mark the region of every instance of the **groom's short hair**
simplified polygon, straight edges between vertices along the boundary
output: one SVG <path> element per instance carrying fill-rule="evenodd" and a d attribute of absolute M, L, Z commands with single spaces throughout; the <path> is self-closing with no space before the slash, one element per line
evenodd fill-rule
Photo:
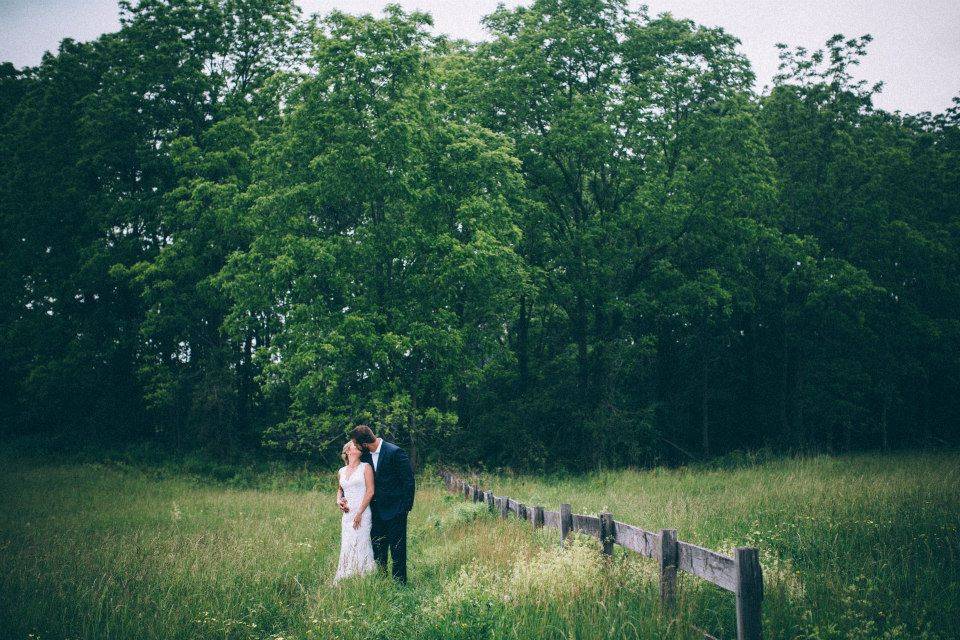
<path fill-rule="evenodd" d="M 362 424 L 352 429 L 350 436 L 356 442 L 361 445 L 372 443 L 376 440 L 376 437 L 371 429 L 368 425 Z"/>

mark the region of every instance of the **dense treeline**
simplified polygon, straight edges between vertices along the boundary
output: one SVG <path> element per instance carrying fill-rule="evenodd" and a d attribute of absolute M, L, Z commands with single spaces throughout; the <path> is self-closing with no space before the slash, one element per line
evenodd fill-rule
<path fill-rule="evenodd" d="M 739 449 L 848 450 L 956 444 L 960 401 L 960 106 L 937 115 L 888 113 L 871 107 L 878 89 L 851 76 L 871 39 L 834 37 L 819 51 L 783 47 L 775 87 L 761 94 L 733 35 L 685 20 L 630 11 L 622 0 L 537 0 L 527 8 L 499 9 L 484 20 L 492 38 L 476 44 L 432 35 L 430 16 L 390 6 L 380 18 L 339 13 L 304 20 L 292 0 L 144 0 L 121 3 L 122 29 L 88 44 L 66 40 L 36 68 L 0 67 L 0 244 L 3 420 L 8 432 L 41 434 L 68 445 L 154 439 L 166 446 L 228 452 L 264 445 L 292 452 L 332 451 L 352 421 L 368 420 L 426 457 L 442 454 L 468 463 L 581 467 L 695 460 Z"/>

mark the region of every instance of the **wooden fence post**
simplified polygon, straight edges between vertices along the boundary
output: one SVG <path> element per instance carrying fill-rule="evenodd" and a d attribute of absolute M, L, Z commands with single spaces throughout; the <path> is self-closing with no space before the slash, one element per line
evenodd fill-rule
<path fill-rule="evenodd" d="M 518 503 L 517 512 L 518 518 L 522 520 L 527 520 L 527 510 L 526 505 L 522 504 L 523 503 Z"/>
<path fill-rule="evenodd" d="M 506 495 L 501 498 L 500 511 L 500 515 L 502 519 L 507 519 L 509 512 L 509 499 Z"/>
<path fill-rule="evenodd" d="M 737 640 L 761 640 L 762 636 L 761 615 L 761 606 L 763 595 L 763 587 L 762 574 L 758 556 L 758 550 L 754 548 L 738 547 L 733 551 L 737 569 L 736 611 L 737 617 Z"/>
<path fill-rule="evenodd" d="M 613 552 L 613 547 L 615 539 L 615 534 L 612 514 L 608 512 L 604 512 L 599 515 L 600 521 L 600 539 L 602 547 L 602 553 L 607 556 L 612 556 Z"/>
<path fill-rule="evenodd" d="M 560 531 L 561 543 L 564 543 L 572 530 L 572 516 L 571 505 L 567 504 L 560 504 Z"/>
<path fill-rule="evenodd" d="M 493 512 L 495 508 L 493 491 L 486 491 L 485 494 L 485 500 L 490 511 Z"/>
<path fill-rule="evenodd" d="M 533 506 L 533 516 L 532 521 L 534 529 L 542 528 L 544 525 L 544 508 L 541 506 Z"/>
<path fill-rule="evenodd" d="M 668 529 L 660 529 L 658 553 L 660 581 L 660 594 L 661 602 L 665 609 L 672 609 L 675 603 L 678 556 L 678 550 L 676 530 Z"/>

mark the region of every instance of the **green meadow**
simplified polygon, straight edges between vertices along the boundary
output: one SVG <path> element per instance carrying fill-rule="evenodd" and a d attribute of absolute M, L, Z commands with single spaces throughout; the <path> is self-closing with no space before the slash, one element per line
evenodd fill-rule
<path fill-rule="evenodd" d="M 339 545 L 339 514 L 334 505 L 332 475 L 296 470 L 220 473 L 220 479 L 168 467 L 116 464 L 52 464 L 4 458 L 0 479 L 0 627 L 3 639 L 246 639 L 385 638 L 702 638 L 696 627 L 722 638 L 735 637 L 733 596 L 691 576 L 681 575 L 677 612 L 668 616 L 659 606 L 655 563 L 618 549 L 612 561 L 600 556 L 596 542 L 578 538 L 562 549 L 555 530 L 536 531 L 514 519 L 503 521 L 445 491 L 432 472 L 422 473 L 410 526 L 411 586 L 399 588 L 386 578 L 367 577 L 331 586 Z M 759 547 L 765 578 L 764 629 L 766 638 L 952 638 L 960 610 L 960 454 L 795 458 L 722 469 L 698 468 L 610 471 L 552 477 L 491 475 L 482 482 L 498 494 L 553 508 L 566 501 L 579 513 L 612 512 L 617 519 L 651 529 L 676 528 L 680 539 L 726 552 L 741 544 Z"/>

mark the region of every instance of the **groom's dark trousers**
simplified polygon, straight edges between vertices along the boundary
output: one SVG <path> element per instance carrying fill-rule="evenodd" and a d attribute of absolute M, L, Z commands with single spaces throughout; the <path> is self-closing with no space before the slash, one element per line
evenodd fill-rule
<path fill-rule="evenodd" d="M 388 520 L 382 520 L 374 514 L 372 519 L 371 538 L 374 555 L 377 565 L 385 569 L 387 565 L 388 549 L 393 561 L 392 568 L 392 575 L 399 583 L 407 583 L 406 559 L 407 512 Z"/>
<path fill-rule="evenodd" d="M 409 457 L 404 450 L 389 442 L 382 441 L 377 464 L 375 468 L 374 495 L 370 505 L 372 518 L 371 539 L 376 563 L 385 570 L 387 564 L 388 552 L 392 558 L 392 575 L 399 583 L 407 583 L 406 559 L 407 515 L 413 506 L 415 490 L 414 474 Z M 372 455 L 365 451 L 360 460 L 372 463 Z"/>

